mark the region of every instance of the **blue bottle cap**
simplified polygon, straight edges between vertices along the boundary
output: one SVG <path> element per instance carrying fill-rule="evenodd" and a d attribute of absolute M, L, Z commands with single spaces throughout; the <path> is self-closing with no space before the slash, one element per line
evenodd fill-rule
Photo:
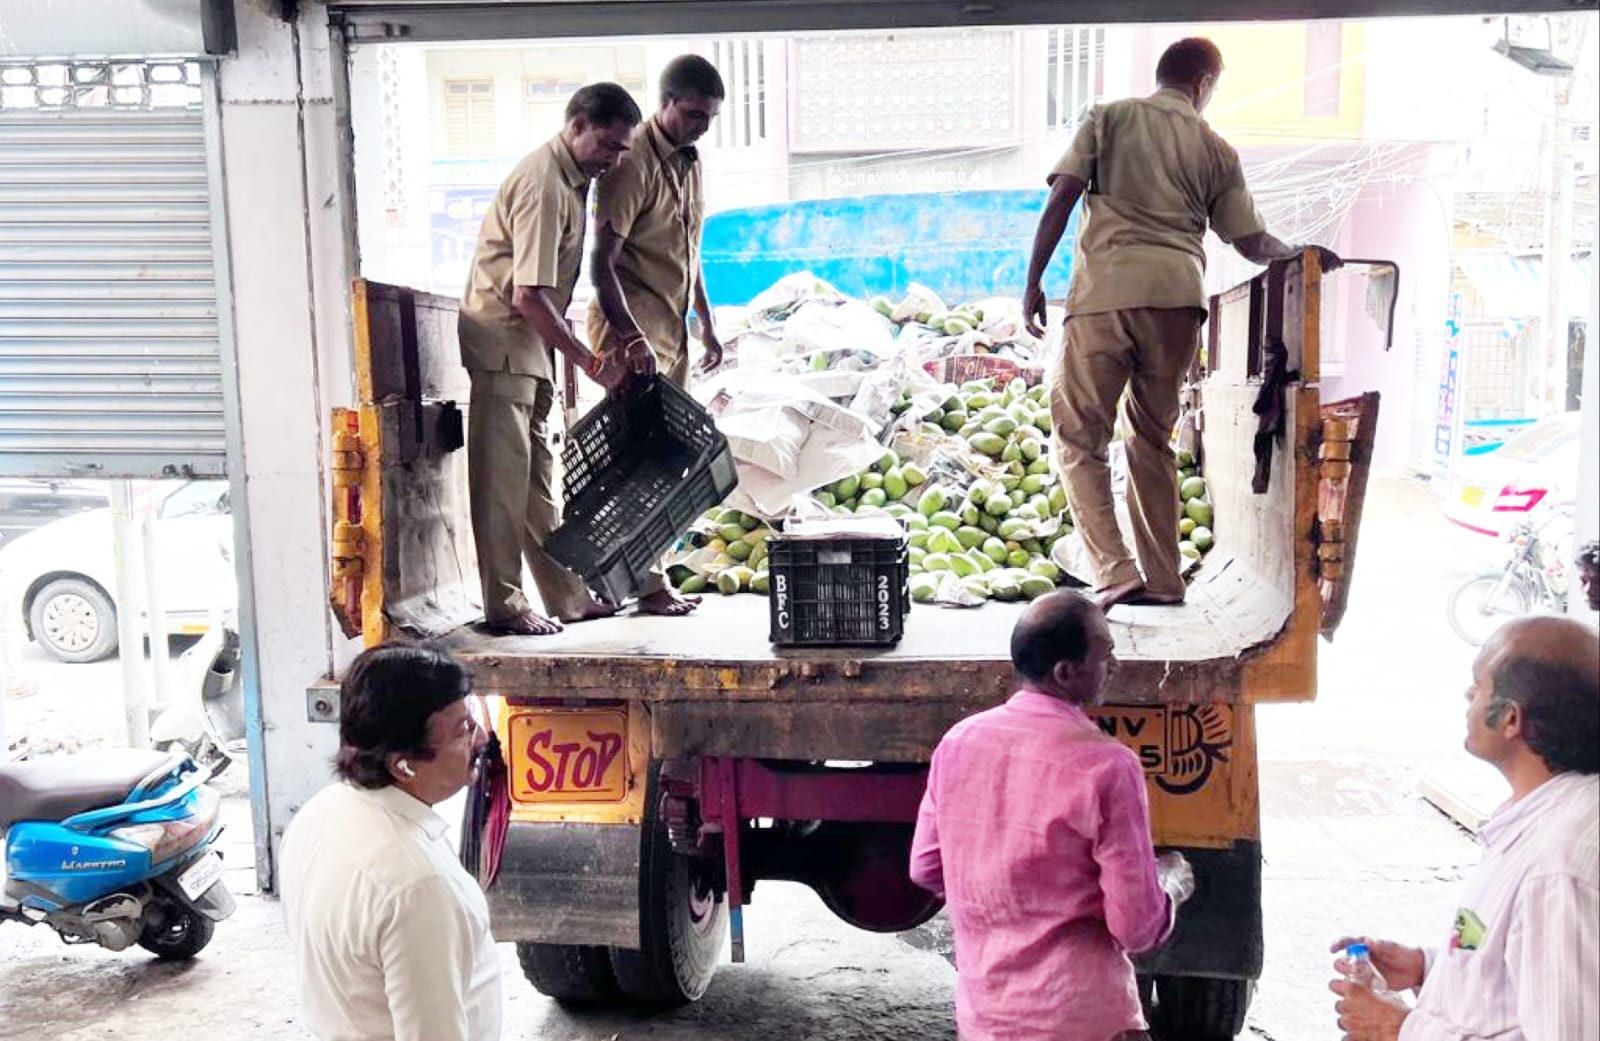
<path fill-rule="evenodd" d="M 1347 946 L 1346 951 L 1346 955 L 1351 958 L 1361 958 L 1370 956 L 1370 952 L 1368 946 L 1362 943 L 1354 943 Z"/>

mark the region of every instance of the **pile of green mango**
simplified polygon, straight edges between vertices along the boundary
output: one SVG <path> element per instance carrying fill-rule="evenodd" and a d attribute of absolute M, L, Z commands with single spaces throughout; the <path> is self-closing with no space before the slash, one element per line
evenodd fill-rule
<path fill-rule="evenodd" d="M 1197 473 L 1195 458 L 1191 452 L 1181 449 L 1176 452 L 1182 505 L 1178 532 L 1180 553 L 1187 558 L 1199 559 L 1214 546 L 1212 527 L 1214 514 L 1205 479 Z"/>
<path fill-rule="evenodd" d="M 668 570 L 668 578 L 679 592 L 688 595 L 703 593 L 713 589 L 725 595 L 747 592 L 765 595 L 769 590 L 770 579 L 766 564 L 768 551 L 766 540 L 776 532 L 762 519 L 727 508 L 714 508 L 705 514 L 688 537 L 689 545 L 696 549 L 707 549 L 715 552 L 707 573 L 700 573 L 680 564 Z"/>

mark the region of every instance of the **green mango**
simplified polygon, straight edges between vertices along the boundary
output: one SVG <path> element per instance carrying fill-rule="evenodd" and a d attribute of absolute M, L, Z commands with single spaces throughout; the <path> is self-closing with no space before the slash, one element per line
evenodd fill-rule
<path fill-rule="evenodd" d="M 915 488 L 924 484 L 927 479 L 927 473 L 923 468 L 914 462 L 908 462 L 902 466 L 901 471 L 908 488 Z"/>
<path fill-rule="evenodd" d="M 1007 441 L 1001 436 L 989 431 L 980 431 L 969 436 L 967 440 L 973 449 L 992 458 L 998 458 L 1006 447 Z"/>
<path fill-rule="evenodd" d="M 923 559 L 922 566 L 925 571 L 931 573 L 951 570 L 951 557 L 944 553 L 930 553 Z"/>
<path fill-rule="evenodd" d="M 982 551 L 987 557 L 997 563 L 1006 563 L 1008 559 L 1008 551 L 1003 541 L 996 537 L 989 537 L 982 542 Z"/>
<path fill-rule="evenodd" d="M 984 425 L 985 431 L 1004 437 L 1009 435 L 1015 431 L 1018 425 L 1017 421 L 1008 415 L 1002 415 L 987 421 Z"/>
<path fill-rule="evenodd" d="M 923 573 L 912 578 L 909 585 L 912 598 L 915 602 L 922 603 L 932 602 L 937 592 L 939 585 L 939 579 L 937 575 Z"/>
<path fill-rule="evenodd" d="M 900 459 L 897 453 L 891 449 L 887 451 L 885 455 L 878 460 L 875 467 L 878 471 L 885 474 L 891 469 L 900 466 Z"/>
<path fill-rule="evenodd" d="M 968 421 L 968 414 L 964 411 L 947 411 L 939 422 L 945 431 L 954 432 L 962 428 Z"/>
<path fill-rule="evenodd" d="M 1186 516 L 1182 516 L 1179 521 L 1178 532 L 1181 538 L 1188 538 L 1195 529 L 1197 525 L 1193 518 Z"/>
<path fill-rule="evenodd" d="M 1207 489 L 1204 477 L 1194 476 L 1183 480 L 1179 489 L 1180 498 L 1185 502 L 1198 498 L 1204 498 Z"/>
<path fill-rule="evenodd" d="M 813 497 L 824 506 L 831 508 L 837 504 L 838 500 L 835 494 L 832 491 L 825 490 L 813 492 Z"/>
<path fill-rule="evenodd" d="M 1203 498 L 1195 498 L 1187 501 L 1184 505 L 1185 514 L 1193 519 L 1197 525 L 1209 527 L 1213 526 L 1214 516 L 1212 504 Z"/>
<path fill-rule="evenodd" d="M 870 490 L 881 489 L 883 486 L 883 476 L 875 472 L 866 472 L 859 476 L 860 487 L 863 492 Z"/>
<path fill-rule="evenodd" d="M 1197 525 L 1190 535 L 1190 541 L 1203 553 L 1209 550 L 1214 545 L 1214 537 L 1210 528 L 1203 525 Z"/>
<path fill-rule="evenodd" d="M 1053 583 L 1060 578 L 1060 568 L 1046 556 L 1038 556 L 1030 559 L 1028 569 L 1031 573 L 1049 580 Z"/>
<path fill-rule="evenodd" d="M 765 570 L 757 570 L 750 579 L 750 591 L 762 595 L 768 595 L 770 591 L 770 573 Z"/>
<path fill-rule="evenodd" d="M 691 574 L 678 584 L 677 588 L 680 593 L 691 595 L 706 592 L 709 582 L 705 575 Z"/>
<path fill-rule="evenodd" d="M 964 526 L 956 530 L 956 537 L 963 549 L 969 549 L 983 544 L 988 535 L 980 528 L 975 526 Z"/>
<path fill-rule="evenodd" d="M 857 495 L 861 485 L 860 478 L 854 474 L 838 480 L 832 487 L 832 491 L 837 500 L 841 502 L 852 499 Z"/>
<path fill-rule="evenodd" d="M 987 480 L 979 478 L 968 488 L 967 500 L 982 507 L 993 490 L 993 485 Z"/>
<path fill-rule="evenodd" d="M 926 531 L 929 525 L 927 518 L 917 512 L 913 511 L 908 508 L 903 519 L 910 530 L 914 533 L 920 531 Z"/>
<path fill-rule="evenodd" d="M 908 543 L 911 547 L 924 548 L 928 546 L 930 538 L 930 532 L 923 530 L 916 530 L 910 532 L 908 536 Z"/>
<path fill-rule="evenodd" d="M 1055 587 L 1055 582 L 1047 577 L 1034 576 L 1023 580 L 1018 586 L 1023 597 L 1030 601 L 1034 600 L 1053 591 Z"/>
<path fill-rule="evenodd" d="M 920 514 L 926 517 L 931 517 L 936 513 L 943 510 L 948 500 L 948 493 L 942 486 L 936 485 L 924 490 L 918 501 L 917 507 Z"/>
<path fill-rule="evenodd" d="M 939 511 L 929 518 L 931 524 L 953 531 L 961 526 L 961 519 L 958 514 L 950 511 Z"/>
<path fill-rule="evenodd" d="M 981 569 L 967 556 L 963 554 L 949 555 L 950 570 L 960 577 L 966 577 L 981 573 Z"/>
<path fill-rule="evenodd" d="M 987 533 L 992 534 L 998 534 L 1001 519 L 990 515 L 985 512 L 979 518 L 978 526 Z"/>
<path fill-rule="evenodd" d="M 883 507 L 888 500 L 888 495 L 882 487 L 865 490 L 861 495 L 860 503 L 862 507 Z"/>
<path fill-rule="evenodd" d="M 1179 543 L 1179 551 L 1182 556 L 1192 559 L 1201 559 L 1202 553 L 1192 541 L 1184 540 Z"/>

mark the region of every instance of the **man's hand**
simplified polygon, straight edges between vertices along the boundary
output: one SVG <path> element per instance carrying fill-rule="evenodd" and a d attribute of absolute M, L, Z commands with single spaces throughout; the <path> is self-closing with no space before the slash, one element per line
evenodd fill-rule
<path fill-rule="evenodd" d="M 657 370 L 657 364 L 654 352 L 648 340 L 641 334 L 626 342 L 619 352 L 625 360 L 627 369 L 633 374 L 643 377 L 653 376 Z"/>
<path fill-rule="evenodd" d="M 1160 855 L 1157 859 L 1158 882 L 1168 894 L 1174 905 L 1181 905 L 1192 897 L 1195 891 L 1195 878 L 1192 866 L 1181 853 L 1169 851 Z"/>
<path fill-rule="evenodd" d="M 705 350 L 700 368 L 701 374 L 709 374 L 715 372 L 721 365 L 724 359 L 724 349 L 716 335 L 710 328 L 706 327 L 703 333 L 702 340 Z"/>
<path fill-rule="evenodd" d="M 1026 327 L 1029 333 L 1038 338 L 1045 337 L 1048 319 L 1046 298 L 1041 286 L 1037 283 L 1030 283 L 1026 288 L 1023 295 L 1022 304 Z"/>
<path fill-rule="evenodd" d="M 1392 942 L 1363 937 L 1343 937 L 1330 946 L 1330 952 L 1342 955 L 1351 944 L 1366 944 L 1373 965 L 1382 976 L 1392 991 L 1402 991 L 1421 987 L 1424 978 L 1426 959 L 1422 950 Z M 1334 962 L 1335 971 L 1344 974 L 1343 957 Z"/>
<path fill-rule="evenodd" d="M 623 351 L 611 351 L 596 356 L 595 361 L 588 373 L 592 379 L 609 393 L 613 393 L 620 389 L 633 373 Z"/>
<path fill-rule="evenodd" d="M 1339 269 L 1344 265 L 1344 261 L 1333 250 L 1320 246 L 1308 246 L 1315 251 L 1319 259 L 1320 268 L 1323 273 L 1328 273 Z"/>
<path fill-rule="evenodd" d="M 1338 1026 L 1342 1032 L 1343 1041 L 1397 1041 L 1401 1027 L 1409 1012 L 1400 999 L 1391 994 L 1377 995 L 1364 985 L 1338 978 L 1330 983 L 1330 988 L 1340 999 L 1335 1005 Z"/>

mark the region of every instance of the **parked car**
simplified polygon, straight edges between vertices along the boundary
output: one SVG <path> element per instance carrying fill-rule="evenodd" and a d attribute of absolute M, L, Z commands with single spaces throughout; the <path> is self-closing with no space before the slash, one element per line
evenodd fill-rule
<path fill-rule="evenodd" d="M 57 519 L 109 506 L 108 490 L 104 482 L 64 479 L 30 478 L 0 478 L 0 545 Z"/>
<path fill-rule="evenodd" d="M 1511 437 L 1495 452 L 1462 458 L 1452 479 L 1443 510 L 1448 521 L 1484 536 L 1499 537 L 1542 505 L 1551 507 L 1575 498 L 1579 467 L 1579 412 L 1571 411 L 1542 419 Z"/>
<path fill-rule="evenodd" d="M 0 611 L 19 611 L 27 634 L 50 656 L 64 662 L 91 662 L 111 656 L 118 648 L 117 612 L 119 603 L 112 518 L 109 508 L 99 508 L 61 518 L 10 540 L 0 549 Z M 226 480 L 194 480 L 175 485 L 165 481 L 154 490 L 161 496 L 152 528 L 158 541 L 161 599 L 169 635 L 197 635 L 205 632 L 215 611 L 235 607 L 236 587 L 231 557 L 232 525 Z"/>

